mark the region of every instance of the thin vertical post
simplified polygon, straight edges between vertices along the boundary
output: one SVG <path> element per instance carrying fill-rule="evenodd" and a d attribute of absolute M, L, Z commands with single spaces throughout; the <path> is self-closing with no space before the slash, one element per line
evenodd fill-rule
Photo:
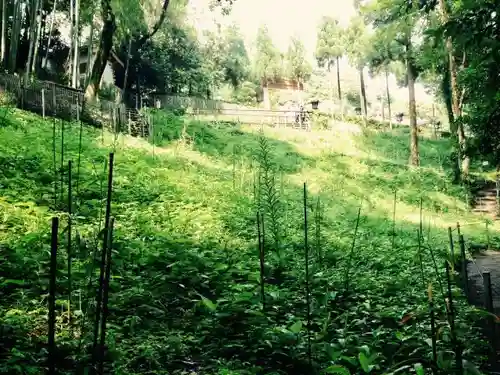
<path fill-rule="evenodd" d="M 56 94 L 55 83 L 52 87 L 52 94 L 53 110 L 53 115 L 55 116 L 56 112 L 57 114 L 56 105 Z"/>
<path fill-rule="evenodd" d="M 467 262 L 465 245 L 464 236 L 460 233 L 459 239 L 459 243 L 461 254 L 461 267 L 462 279 L 463 281 L 465 294 L 467 299 L 469 298 L 469 288 L 468 279 Z"/>
<path fill-rule="evenodd" d="M 395 189 L 394 192 L 393 212 L 392 239 L 392 250 L 394 250 L 396 233 L 395 231 L 396 223 L 396 214 L 397 196 L 397 189 Z"/>
<path fill-rule="evenodd" d="M 101 333 L 99 346 L 100 352 L 98 369 L 98 374 L 104 374 L 103 370 L 104 366 L 105 347 L 106 329 L 107 318 L 109 313 L 108 303 L 109 299 L 109 286 L 110 282 L 111 262 L 112 251 L 113 241 L 113 236 L 114 218 L 110 217 L 109 225 L 107 232 L 107 243 L 106 266 L 103 290 L 102 316 L 101 325 Z"/>
<path fill-rule="evenodd" d="M 494 314 L 493 299 L 492 289 L 491 282 L 491 276 L 489 271 L 484 271 L 482 274 L 483 278 L 484 294 L 484 304 L 486 309 L 490 314 Z M 496 343 L 495 324 L 493 319 L 491 315 L 487 317 L 487 331 L 490 341 L 491 349 L 489 358 L 493 366 L 496 362 Z"/>
<path fill-rule="evenodd" d="M 491 249 L 490 248 L 490 240 L 489 227 L 489 223 L 487 219 L 485 222 L 486 233 L 487 241 L 487 250 Z"/>
<path fill-rule="evenodd" d="M 311 336 L 310 332 L 311 328 L 310 295 L 309 265 L 309 258 L 308 235 L 307 207 L 307 186 L 304 181 L 303 188 L 304 217 L 304 242 L 305 262 L 305 266 L 306 300 L 307 308 L 306 306 L 307 320 L 307 344 L 309 366 L 312 364 L 311 341 Z"/>
<path fill-rule="evenodd" d="M 50 270 L 48 309 L 49 311 L 48 324 L 48 361 L 49 375 L 55 375 L 55 366 L 56 350 L 55 337 L 56 319 L 55 315 L 56 287 L 57 258 L 58 238 L 59 217 L 52 217 L 51 245 Z"/>
<path fill-rule="evenodd" d="M 260 277 L 261 297 L 262 307 L 265 312 L 265 293 L 264 274 L 265 270 L 263 242 L 262 240 L 261 227 L 261 216 L 259 212 L 257 212 L 257 218 L 258 240 L 259 257 L 260 263 Z M 263 215 L 262 217 L 262 225 L 263 223 Z"/>
<path fill-rule="evenodd" d="M 46 89 L 42 88 L 41 93 L 42 109 L 42 117 L 45 118 L 45 90 Z"/>
<path fill-rule="evenodd" d="M 436 372 L 435 367 L 437 367 L 437 346 L 436 333 L 435 316 L 433 299 L 432 284 L 429 284 L 428 287 L 429 310 L 430 315 L 431 333 L 431 340 L 433 356 L 432 355 L 434 367 L 433 368 L 433 373 L 435 374 Z"/>
<path fill-rule="evenodd" d="M 106 207 L 104 229 L 104 236 L 101 256 L 100 271 L 98 292 L 96 298 L 96 313 L 94 325 L 94 330 L 92 354 L 92 366 L 94 369 L 98 355 L 99 328 L 99 324 L 101 321 L 101 317 L 103 297 L 103 290 L 105 279 L 105 265 L 107 253 L 108 238 L 108 234 L 110 221 L 112 188 L 114 159 L 114 153 L 109 153 L 109 162 L 108 185 Z"/>
<path fill-rule="evenodd" d="M 455 311 L 453 301 L 452 289 L 451 272 L 449 263 L 445 260 L 445 266 L 447 281 L 448 291 L 448 306 L 447 310 L 448 314 L 448 319 L 450 328 L 452 344 L 454 349 L 455 355 L 455 368 L 458 375 L 463 375 L 462 354 L 459 342 L 456 336 L 455 323 Z"/>
<path fill-rule="evenodd" d="M 72 172 L 72 162 L 70 159 L 68 162 L 68 216 L 67 249 L 67 262 L 68 291 L 68 319 L 71 331 L 71 308 L 72 286 Z"/>
<path fill-rule="evenodd" d="M 455 266 L 455 262 L 454 245 L 453 236 L 451 227 L 448 227 L 449 246 L 450 248 L 450 258 L 452 266 L 453 267 Z"/>

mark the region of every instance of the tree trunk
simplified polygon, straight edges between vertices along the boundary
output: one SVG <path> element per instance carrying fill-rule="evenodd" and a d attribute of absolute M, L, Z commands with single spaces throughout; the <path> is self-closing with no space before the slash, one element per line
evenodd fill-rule
<path fill-rule="evenodd" d="M 93 65 L 90 79 L 85 91 L 85 98 L 88 100 L 93 100 L 96 98 L 100 85 L 101 80 L 109 58 L 113 43 L 113 38 L 116 27 L 115 18 L 114 14 L 112 10 L 110 0 L 101 0 L 103 27 L 101 34 L 99 45 Z"/>
<path fill-rule="evenodd" d="M 76 89 L 79 85 L 79 42 L 78 44 L 79 38 L 79 0 L 74 0 L 74 21 L 73 40 L 72 42 L 74 51 L 73 52 L 72 76 L 72 87 Z"/>
<path fill-rule="evenodd" d="M 30 36 L 29 39 L 30 40 L 28 53 L 28 57 L 25 68 L 25 74 L 24 78 L 25 82 L 28 82 L 30 76 L 30 72 L 33 58 L 34 50 L 36 48 L 35 43 L 36 36 L 35 35 L 37 27 L 36 23 L 38 10 L 38 6 L 39 0 L 32 0 L 30 8 L 31 12 L 31 17 L 29 31 Z"/>
<path fill-rule="evenodd" d="M 70 41 L 69 50 L 66 61 L 66 74 L 68 78 L 68 85 L 72 86 L 72 68 L 73 58 L 74 36 L 74 14 L 73 1 L 75 0 L 69 0 L 69 5 L 70 33 Z"/>
<path fill-rule="evenodd" d="M 54 28 L 55 16 L 56 8 L 57 4 L 57 0 L 54 0 L 53 9 L 52 9 L 50 26 L 49 27 L 49 31 L 48 35 L 49 35 L 47 43 L 45 59 L 43 62 L 42 69 L 46 69 L 48 61 L 50 45 L 52 38 L 52 33 Z"/>
<path fill-rule="evenodd" d="M 336 64 L 337 76 L 337 80 L 338 96 L 340 101 L 342 101 L 341 83 L 340 80 L 340 72 L 339 61 L 339 57 L 336 57 Z"/>
<path fill-rule="evenodd" d="M 11 40 L 9 58 L 9 62 L 10 70 L 14 73 L 16 72 L 17 64 L 17 60 L 18 46 L 20 38 L 20 31 L 21 27 L 22 15 L 21 0 L 14 0 L 14 7 L 13 5 L 14 12 L 14 16 L 13 25 L 11 33 Z"/>
<path fill-rule="evenodd" d="M 409 113 L 411 134 L 410 139 L 410 164 L 414 166 L 419 166 L 419 154 L 418 139 L 417 116 L 416 110 L 415 87 L 415 80 L 411 58 L 411 45 L 407 45 L 407 50 L 406 65 L 408 82 L 409 100 Z"/>
<path fill-rule="evenodd" d="M 389 85 L 389 75 L 387 65 L 385 68 L 385 74 L 386 92 L 386 96 L 388 108 L 388 113 L 390 129 L 392 130 L 393 127 L 392 120 L 391 103 Z"/>
<path fill-rule="evenodd" d="M 88 84 L 90 79 L 91 69 L 90 67 L 92 62 L 93 48 L 93 44 L 94 24 L 94 17 L 92 16 L 90 27 L 89 36 L 88 46 L 87 57 L 87 62 L 85 76 L 85 85 L 87 85 Z"/>
<path fill-rule="evenodd" d="M 33 57 L 32 61 L 31 72 L 36 76 L 39 67 L 38 60 L 39 58 L 38 53 L 40 48 L 39 44 L 40 44 L 41 29 L 42 23 L 42 19 L 41 0 L 38 0 L 38 9 L 36 21 L 37 28 L 36 31 L 34 46 Z"/>
<path fill-rule="evenodd" d="M 122 92 L 122 101 L 124 101 L 125 97 L 126 88 L 128 79 L 128 75 L 130 62 L 131 53 L 132 41 L 132 37 L 133 36 L 129 35 L 129 40 L 128 47 L 126 64 L 124 76 Z"/>
<path fill-rule="evenodd" d="M 6 43 L 7 21 L 7 0 L 2 0 L 2 9 L 1 7 L 2 15 L 1 23 L 0 50 L 0 62 L 4 69 L 6 66 Z"/>
<path fill-rule="evenodd" d="M 452 40 L 450 36 L 446 40 L 446 48 L 448 53 L 450 80 L 451 97 L 453 116 L 454 114 L 454 119 L 453 123 L 450 123 L 450 131 L 457 134 L 459 153 L 458 157 L 461 158 L 462 170 L 462 176 L 467 177 L 469 173 L 470 161 L 470 156 L 467 155 L 466 144 L 467 146 L 466 138 L 462 122 L 457 120 L 461 115 L 460 91 L 458 86 L 457 73 L 457 65 L 455 61 Z M 439 0 L 443 21 L 445 23 L 449 21 L 449 16 L 447 6 L 444 0 Z"/>
<path fill-rule="evenodd" d="M 363 112 L 363 116 L 366 126 L 367 118 L 367 107 L 366 92 L 364 79 L 363 68 L 359 68 L 360 86 L 360 94 L 361 108 Z"/>

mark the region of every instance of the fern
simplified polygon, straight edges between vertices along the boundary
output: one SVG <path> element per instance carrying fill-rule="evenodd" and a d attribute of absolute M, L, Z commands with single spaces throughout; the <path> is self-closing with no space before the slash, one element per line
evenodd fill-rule
<path fill-rule="evenodd" d="M 281 245 L 282 213 L 283 210 L 280 198 L 280 193 L 276 177 L 276 166 L 272 157 L 272 148 L 267 139 L 261 130 L 259 138 L 258 161 L 259 165 L 256 198 L 257 209 L 264 213 L 267 223 L 268 231 L 271 241 L 274 245 L 274 249 L 279 256 Z"/>

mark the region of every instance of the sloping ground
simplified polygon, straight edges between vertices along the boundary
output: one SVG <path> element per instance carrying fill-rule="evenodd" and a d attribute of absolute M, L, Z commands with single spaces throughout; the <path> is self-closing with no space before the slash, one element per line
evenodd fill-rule
<path fill-rule="evenodd" d="M 112 374 L 307 374 L 335 365 L 343 366 L 354 374 L 368 370 L 379 374 L 403 360 L 429 358 L 426 283 L 436 283 L 431 251 L 441 265 L 447 252 L 446 229 L 460 221 L 467 238 L 484 241 L 484 228 L 464 204 L 466 192 L 448 182 L 446 161 L 447 141 L 421 140 L 422 168 L 408 168 L 408 135 L 403 128 L 392 134 L 362 131 L 339 124 L 333 132 L 302 132 L 270 128 L 261 133 L 252 127 L 224 125 L 214 126 L 156 113 L 154 145 L 142 139 L 118 136 L 93 129 L 84 129 L 80 148 L 78 124 L 45 121 L 22 112 L 13 113 L 9 126 L 0 129 L 0 259 L 5 259 L 0 265 L 0 373 L 42 373 L 46 357 L 46 298 L 50 216 L 59 215 L 65 228 L 67 178 L 54 177 L 53 169 L 73 160 L 75 220 L 73 272 L 72 319 L 68 319 L 65 232 L 61 233 L 57 336 L 60 373 L 72 373 L 88 363 L 88 349 L 91 338 L 95 288 L 88 286 L 99 268 L 92 257 L 100 231 L 106 178 L 104 162 L 109 151 L 115 150 L 115 173 L 112 212 L 116 219 L 107 346 L 107 366 Z M 261 311 L 254 193 L 269 197 L 269 188 L 276 200 L 262 204 L 276 209 L 266 213 L 266 311 Z M 302 183 L 307 181 L 309 222 L 312 368 L 307 357 Z M 468 345 L 466 358 L 476 361 L 482 349 L 476 331 L 470 323 L 471 309 L 459 299 L 457 321 L 464 326 L 463 339 Z M 258 171 L 264 163 L 272 172 L 267 184 L 259 182 Z M 418 251 L 417 228 L 423 227 L 425 251 Z M 438 338 L 439 352 L 450 350 L 449 340 Z M 443 316 L 438 316 L 438 326 L 447 331 Z M 56 186 L 57 212 L 51 211 Z M 362 210 L 353 244 L 358 208 Z M 81 148 L 80 171 L 76 171 Z"/>

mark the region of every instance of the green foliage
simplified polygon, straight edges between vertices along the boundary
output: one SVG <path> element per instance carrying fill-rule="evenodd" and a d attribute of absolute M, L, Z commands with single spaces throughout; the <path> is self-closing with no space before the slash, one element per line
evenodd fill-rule
<path fill-rule="evenodd" d="M 352 18 L 349 25 L 344 32 L 344 41 L 345 51 L 350 63 L 358 69 L 362 68 L 366 65 L 367 59 L 366 52 L 368 51 L 370 39 L 369 39 L 363 17 L 357 16 Z"/>
<path fill-rule="evenodd" d="M 312 72 L 312 68 L 306 58 L 306 53 L 304 45 L 302 41 L 296 37 L 292 37 L 287 51 L 286 58 L 287 67 L 286 68 L 288 77 L 289 77 L 299 82 L 303 82 L 309 78 Z"/>
<path fill-rule="evenodd" d="M 280 259 L 282 231 L 282 221 L 283 215 L 277 176 L 279 175 L 279 170 L 272 156 L 272 147 L 262 132 L 259 138 L 259 146 L 257 160 L 259 166 L 257 184 L 257 194 L 256 199 L 257 211 L 264 214 L 265 219 L 264 223 L 267 227 L 267 232 L 272 241 L 273 246 L 272 248 Z"/>
<path fill-rule="evenodd" d="M 336 19 L 329 16 L 324 16 L 321 21 L 318 31 L 317 41 L 315 55 L 319 66 L 328 68 L 328 71 L 335 63 L 336 59 L 342 57 L 344 53 L 344 47 L 343 30 Z"/>
<path fill-rule="evenodd" d="M 298 133 L 269 128 L 259 132 L 250 126 L 219 123 L 210 124 L 152 110 L 156 143 L 84 127 L 78 193 L 75 197 L 73 283 L 72 319 L 68 321 L 66 265 L 66 213 L 51 210 L 54 183 L 61 176 L 53 174 L 52 121 L 18 111 L 8 114 L 10 125 L 0 128 L 0 188 L 0 296 L 0 373 L 38 374 L 45 372 L 47 311 L 46 304 L 50 216 L 61 216 L 57 309 L 58 366 L 61 374 L 73 374 L 86 365 L 95 291 L 95 261 L 106 180 L 104 161 L 110 149 L 115 151 L 112 215 L 116 218 L 107 341 L 107 366 L 112 374 L 184 374 L 190 370 L 205 374 L 308 374 L 321 372 L 338 374 L 389 373 L 406 361 L 426 367 L 431 354 L 426 290 L 422 290 L 415 233 L 419 225 L 419 205 L 422 198 L 424 223 L 432 223 L 424 236 L 426 249 L 433 249 L 440 262 L 448 256 L 446 227 L 460 221 L 468 238 L 478 242 L 485 231 L 463 203 L 464 189 L 448 183 L 441 156 L 450 146 L 448 140 L 421 139 L 422 168 L 408 169 L 407 129 L 397 129 L 392 133 L 369 130 L 350 134 L 348 124 L 339 123 L 331 132 Z M 266 262 L 266 311 L 261 310 L 253 182 L 259 170 L 270 197 L 279 202 L 280 248 L 282 260 L 278 269 L 272 259 Z M 311 327 L 305 327 L 302 182 L 308 181 L 312 202 L 321 201 L 321 224 L 322 262 L 311 256 Z M 461 340 L 468 345 L 464 360 L 479 362 L 484 349 L 475 326 L 474 313 L 455 289 L 457 314 L 456 324 Z M 56 121 L 56 157 L 77 162 L 79 145 L 79 126 Z M 449 328 L 445 318 L 444 301 L 436 297 L 437 324 L 441 374 L 449 373 Z M 423 272 L 427 282 L 438 285 L 428 250 L 423 255 Z M 364 208 L 351 260 L 347 258 L 359 204 Z M 307 358 L 306 329 L 311 329 L 314 358 L 311 369 Z M 350 262 L 350 293 L 344 292 L 343 267 Z M 394 189 L 397 193 L 396 234 L 393 238 L 392 206 Z M 272 218 L 266 217 L 266 234 L 273 239 Z M 59 194 L 59 209 L 66 207 L 65 194 Z M 61 124 L 65 124 L 64 146 L 61 150 Z M 267 198 L 269 208 L 275 203 Z"/>
<path fill-rule="evenodd" d="M 280 70 L 281 66 L 281 61 L 280 54 L 277 48 L 273 43 L 266 26 L 261 26 L 258 31 L 255 44 L 256 52 L 253 60 L 254 62 L 253 71 L 259 81 L 269 82 L 274 80 L 282 75 Z"/>

